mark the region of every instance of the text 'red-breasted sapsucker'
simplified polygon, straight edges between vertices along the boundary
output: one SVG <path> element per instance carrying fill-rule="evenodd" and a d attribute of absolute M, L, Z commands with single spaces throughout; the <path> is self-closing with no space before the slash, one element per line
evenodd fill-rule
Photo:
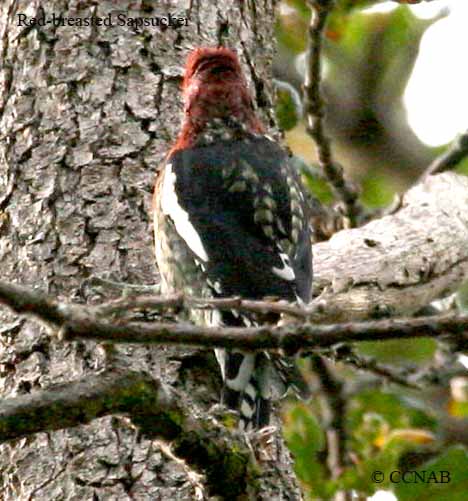
<path fill-rule="evenodd" d="M 306 195 L 295 169 L 291 166 L 288 155 L 279 145 L 264 134 L 264 128 L 255 113 L 252 99 L 236 53 L 226 48 L 198 48 L 188 56 L 183 83 L 184 115 L 181 131 L 157 179 L 154 202 L 156 253 L 163 293 L 181 292 L 202 297 L 237 297 L 253 299 L 276 299 L 309 302 L 312 276 L 311 236 Z M 241 429 L 259 428 L 269 424 L 270 400 L 281 395 L 290 384 L 304 396 L 308 390 L 292 359 L 273 354 L 218 350 L 216 354 L 224 381 L 222 402 L 240 412 Z M 247 313 L 196 310 L 191 313 L 191 320 L 202 325 L 248 326 L 258 324 L 259 318 Z"/>

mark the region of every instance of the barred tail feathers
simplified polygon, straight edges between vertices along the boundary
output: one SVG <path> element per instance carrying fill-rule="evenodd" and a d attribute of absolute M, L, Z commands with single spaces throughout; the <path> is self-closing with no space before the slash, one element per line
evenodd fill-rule
<path fill-rule="evenodd" d="M 252 429 L 260 429 L 269 425 L 270 421 L 271 400 L 262 397 L 258 382 L 254 373 L 241 396 L 239 409 L 240 411 L 240 421 L 239 428 L 245 431 L 249 431 Z"/>
<path fill-rule="evenodd" d="M 262 388 L 266 386 L 261 380 L 268 376 L 263 373 L 262 368 L 264 364 L 259 364 L 259 356 L 251 353 L 246 353 L 239 351 L 228 351 L 221 349 L 216 349 L 215 353 L 220 366 L 224 383 L 222 394 L 222 403 L 231 409 L 238 410 L 240 414 L 240 422 L 239 426 L 241 430 L 247 430 L 261 428 L 269 424 L 270 408 L 270 400 L 263 395 Z"/>

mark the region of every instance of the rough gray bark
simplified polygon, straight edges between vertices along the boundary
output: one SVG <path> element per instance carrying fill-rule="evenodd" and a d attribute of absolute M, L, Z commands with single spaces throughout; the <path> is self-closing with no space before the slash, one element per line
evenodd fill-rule
<path fill-rule="evenodd" d="M 118 280 L 136 283 L 154 283 L 157 279 L 153 258 L 152 232 L 149 217 L 154 174 L 178 128 L 180 107 L 179 88 L 182 61 L 190 48 L 200 45 L 226 45 L 237 48 L 249 72 L 261 115 L 272 125 L 268 83 L 270 70 L 274 1 L 240 2 L 235 0 L 155 2 L 151 1 L 33 0 L 6 0 L 0 7 L 0 258 L 2 279 L 41 288 L 55 295 L 85 303 L 97 300 L 80 286 L 88 276 L 109 274 Z M 141 437 L 125 419 L 105 417 L 91 424 L 23 439 L 0 447 L 0 491 L 2 499 L 194 499 L 194 488 L 184 467 L 169 457 L 156 442 Z M 95 343 L 56 343 L 33 322 L 16 318 L 2 308 L 0 312 L 0 394 L 4 397 L 24 394 L 97 373 L 109 364 L 109 355 Z M 217 401 L 220 382 L 214 364 L 211 379 L 205 365 L 213 363 L 212 356 L 188 350 L 122 346 L 110 358 L 130 369 L 146 372 L 187 394 L 187 405 L 205 409 Z M 53 11 L 66 17 L 105 16 L 115 8 L 135 16 L 163 16 L 170 13 L 188 17 L 188 26 L 172 29 L 123 27 L 17 26 L 17 13 L 25 13 L 29 17 L 51 16 Z M 290 481 L 291 464 L 284 449 L 279 463 L 285 472 L 277 472 L 278 464 L 267 465 L 268 476 L 261 489 L 267 499 L 299 498 L 297 487 Z"/>
<path fill-rule="evenodd" d="M 401 208 L 394 214 L 375 220 L 360 228 L 338 232 L 329 241 L 314 245 L 314 288 L 326 305 L 326 311 L 321 319 L 335 322 L 409 314 L 414 312 L 438 298 L 456 291 L 462 283 L 468 279 L 468 177 L 453 173 L 445 173 L 428 177 L 405 194 Z"/>

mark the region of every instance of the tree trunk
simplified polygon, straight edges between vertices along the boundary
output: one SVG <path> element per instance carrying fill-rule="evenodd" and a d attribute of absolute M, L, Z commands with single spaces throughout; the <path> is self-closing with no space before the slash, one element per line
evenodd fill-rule
<path fill-rule="evenodd" d="M 137 284 L 158 282 L 154 261 L 150 211 L 154 176 L 178 130 L 181 111 L 179 86 L 184 56 L 195 46 L 220 44 L 237 48 L 247 70 L 262 116 L 272 127 L 269 79 L 272 51 L 274 0 L 241 2 L 234 0 L 180 2 L 61 0 L 29 1 L 6 0 L 0 12 L 0 258 L 2 279 L 39 288 L 61 298 L 91 303 L 103 298 L 83 281 L 96 275 Z M 61 431 L 40 434 L 0 446 L 0 497 L 5 500 L 28 499 L 195 499 L 195 479 L 159 442 L 144 437 L 122 416 L 102 418 L 90 424 Z M 52 341 L 46 330 L 27 320 L 17 318 L 2 308 L 0 315 L 0 394 L 4 397 L 30 393 L 91 376 L 115 364 L 156 377 L 177 389 L 194 413 L 205 412 L 218 398 L 221 381 L 211 352 L 121 345 L 114 352 L 94 343 Z M 278 472 L 282 468 L 290 474 L 292 466 L 281 444 L 280 458 L 271 467 L 270 483 L 257 496 L 271 499 L 300 498 L 294 480 L 288 484 Z M 140 17 L 166 19 L 169 14 L 183 20 L 177 28 L 119 26 L 120 20 Z M 110 17 L 113 26 L 77 26 L 77 19 Z M 31 24 L 31 18 L 51 20 L 62 15 L 65 21 Z"/>

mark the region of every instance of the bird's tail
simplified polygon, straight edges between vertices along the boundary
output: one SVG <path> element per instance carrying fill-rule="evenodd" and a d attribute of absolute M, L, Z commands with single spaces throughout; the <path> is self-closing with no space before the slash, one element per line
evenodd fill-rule
<path fill-rule="evenodd" d="M 270 421 L 271 400 L 263 397 L 259 388 L 259 383 L 253 374 L 245 389 L 240 397 L 240 403 L 239 407 L 240 415 L 239 427 L 241 430 L 248 431 L 254 429 L 260 429 L 269 425 Z"/>
<path fill-rule="evenodd" d="M 290 386 L 301 398 L 307 397 L 306 384 L 296 366 L 294 360 L 262 353 L 255 354 L 238 351 L 228 351 L 217 349 L 216 355 L 221 368 L 224 384 L 222 396 L 222 401 L 227 407 L 236 410 L 240 413 L 240 429 L 247 431 L 254 429 L 259 429 L 269 425 L 270 417 L 271 401 L 281 398 Z"/>
<path fill-rule="evenodd" d="M 236 351 L 229 351 L 217 349 L 216 355 L 221 368 L 224 383 L 222 395 L 222 403 L 232 409 L 237 410 L 240 414 L 239 428 L 246 431 L 253 429 L 258 429 L 268 425 L 270 416 L 270 399 L 265 397 L 262 393 L 262 383 L 260 379 L 262 375 L 259 365 L 258 355 Z"/>

